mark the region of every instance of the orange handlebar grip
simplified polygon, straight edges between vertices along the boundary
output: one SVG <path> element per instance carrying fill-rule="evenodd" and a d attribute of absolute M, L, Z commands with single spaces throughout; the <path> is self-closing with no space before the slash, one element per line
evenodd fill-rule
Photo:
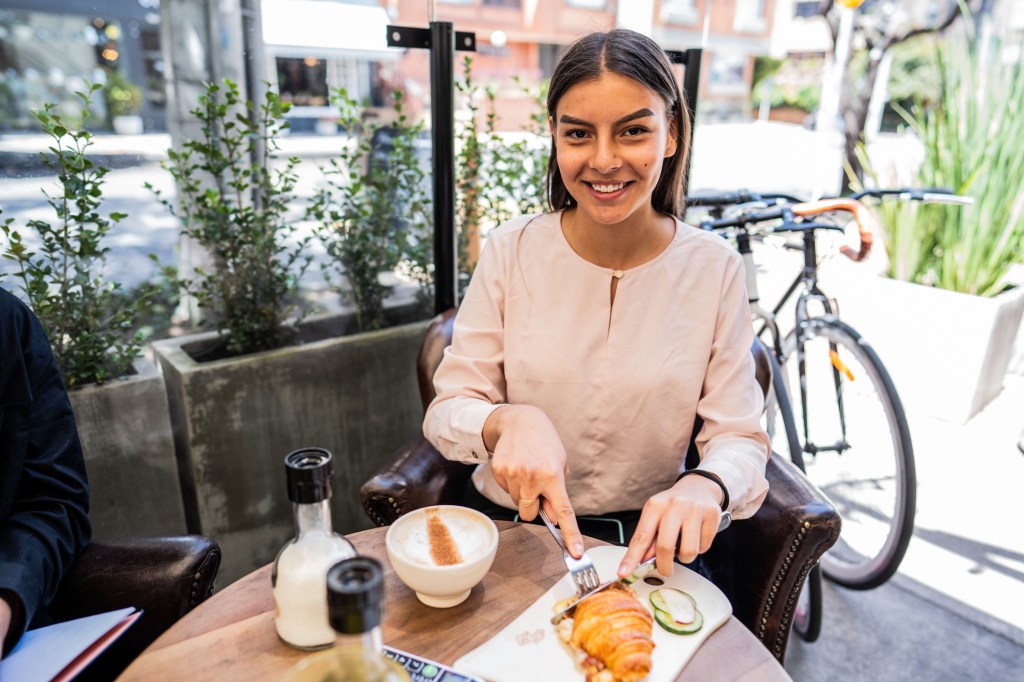
<path fill-rule="evenodd" d="M 877 222 L 872 212 L 859 201 L 849 198 L 833 198 L 795 204 L 792 208 L 793 214 L 803 216 L 810 216 L 832 211 L 840 210 L 850 212 L 853 216 L 858 226 L 859 242 L 859 249 L 855 250 L 847 246 L 841 247 L 841 252 L 853 261 L 862 261 L 867 257 L 871 250 L 873 244 L 874 234 L 877 228 Z"/>

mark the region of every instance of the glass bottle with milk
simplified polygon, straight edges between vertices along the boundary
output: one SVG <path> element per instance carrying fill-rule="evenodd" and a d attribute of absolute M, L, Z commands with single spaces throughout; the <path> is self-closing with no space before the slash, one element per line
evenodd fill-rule
<path fill-rule="evenodd" d="M 313 655 L 301 661 L 286 674 L 282 682 L 408 682 L 410 678 L 404 669 L 384 655 L 381 629 L 383 597 L 383 572 L 381 564 L 377 560 L 367 557 L 358 557 L 341 561 L 328 571 L 326 590 L 331 625 L 336 632 L 336 643 L 333 649 Z"/>
<path fill-rule="evenodd" d="M 324 585 L 329 568 L 339 561 L 356 555 L 355 549 L 347 539 L 331 530 L 330 499 L 333 492 L 332 472 L 332 454 L 323 448 L 306 448 L 289 453 L 285 459 L 288 496 L 293 504 L 296 537 L 280 551 L 275 561 L 272 574 L 273 593 L 276 605 L 275 625 L 279 637 L 286 643 L 296 648 L 310 650 L 328 647 L 334 643 L 335 635 L 328 618 L 327 597 Z"/>

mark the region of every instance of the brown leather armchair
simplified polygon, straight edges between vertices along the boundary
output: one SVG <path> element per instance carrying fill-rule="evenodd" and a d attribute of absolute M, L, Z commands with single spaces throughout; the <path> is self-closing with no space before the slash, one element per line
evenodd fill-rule
<path fill-rule="evenodd" d="M 806 576 L 825 551 L 837 541 L 840 527 L 839 515 L 826 498 L 791 462 L 773 454 L 765 472 L 771 489 L 759 512 L 752 518 L 734 522 L 717 539 L 704 558 L 712 579 L 731 601 L 735 616 L 754 633 L 781 663 L 784 658 L 797 598 Z M 435 504 L 459 504 L 473 467 L 443 458 L 423 436 L 405 444 L 381 470 L 361 487 L 360 496 L 367 515 L 378 525 L 385 526 L 407 511 Z M 432 377 L 451 338 L 455 313 L 454 309 L 437 316 L 429 326 L 418 357 L 418 379 L 424 409 L 435 396 Z M 753 349 L 759 382 L 767 392 L 772 374 L 766 350 L 758 342 Z"/>
<path fill-rule="evenodd" d="M 113 680 L 151 643 L 174 623 L 211 594 L 221 557 L 219 546 L 212 539 L 197 535 L 167 537 L 129 538 L 91 543 L 78 558 L 64 577 L 54 600 L 48 610 L 56 623 L 132 606 L 144 611 L 138 620 L 79 676 L 77 680 Z"/>

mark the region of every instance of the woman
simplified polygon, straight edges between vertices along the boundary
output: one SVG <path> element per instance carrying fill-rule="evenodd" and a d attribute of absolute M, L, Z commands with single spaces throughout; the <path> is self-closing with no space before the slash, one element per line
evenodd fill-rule
<path fill-rule="evenodd" d="M 666 56 L 650 38 L 622 29 L 585 36 L 569 47 L 554 70 L 547 101 L 552 148 L 548 172 L 549 214 L 516 218 L 491 233 L 455 322 L 453 341 L 433 379 L 438 394 L 425 415 L 424 433 L 446 458 L 476 465 L 470 498 L 518 511 L 523 520 L 534 520 L 540 503 L 556 519 L 574 556 L 584 549 L 575 514 L 602 515 L 641 509 L 618 575 L 627 576 L 641 560 L 656 555 L 659 572 L 670 575 L 673 555 L 689 563 L 711 546 L 723 508 L 742 519 L 756 512 L 768 489 L 763 475 L 770 447 L 759 423 L 763 402 L 749 350 L 753 341 L 742 261 L 725 241 L 680 222 L 684 168 L 691 134 L 684 102 Z M 704 420 L 696 442 L 702 459 L 698 468 L 684 473 L 684 458 L 697 415 Z"/>

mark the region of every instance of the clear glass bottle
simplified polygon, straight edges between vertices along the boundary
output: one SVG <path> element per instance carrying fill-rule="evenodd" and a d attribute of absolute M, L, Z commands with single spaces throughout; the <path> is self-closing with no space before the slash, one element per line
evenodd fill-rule
<path fill-rule="evenodd" d="M 296 537 L 277 554 L 272 573 L 273 593 L 276 605 L 275 623 L 278 635 L 284 642 L 296 648 L 310 650 L 325 648 L 334 644 L 335 634 L 330 625 L 324 584 L 328 570 L 338 561 L 356 556 L 356 550 L 346 538 L 332 531 L 330 501 L 333 491 L 333 456 L 328 450 L 320 448 L 304 448 L 288 454 L 285 459 L 288 496 L 293 503 Z"/>
<path fill-rule="evenodd" d="M 336 632 L 335 648 L 305 658 L 289 670 L 281 682 L 409 682 L 407 671 L 384 655 L 381 630 L 383 593 L 383 568 L 377 560 L 367 557 L 358 557 L 341 561 L 330 569 L 327 576 L 327 595 L 331 625 Z"/>

